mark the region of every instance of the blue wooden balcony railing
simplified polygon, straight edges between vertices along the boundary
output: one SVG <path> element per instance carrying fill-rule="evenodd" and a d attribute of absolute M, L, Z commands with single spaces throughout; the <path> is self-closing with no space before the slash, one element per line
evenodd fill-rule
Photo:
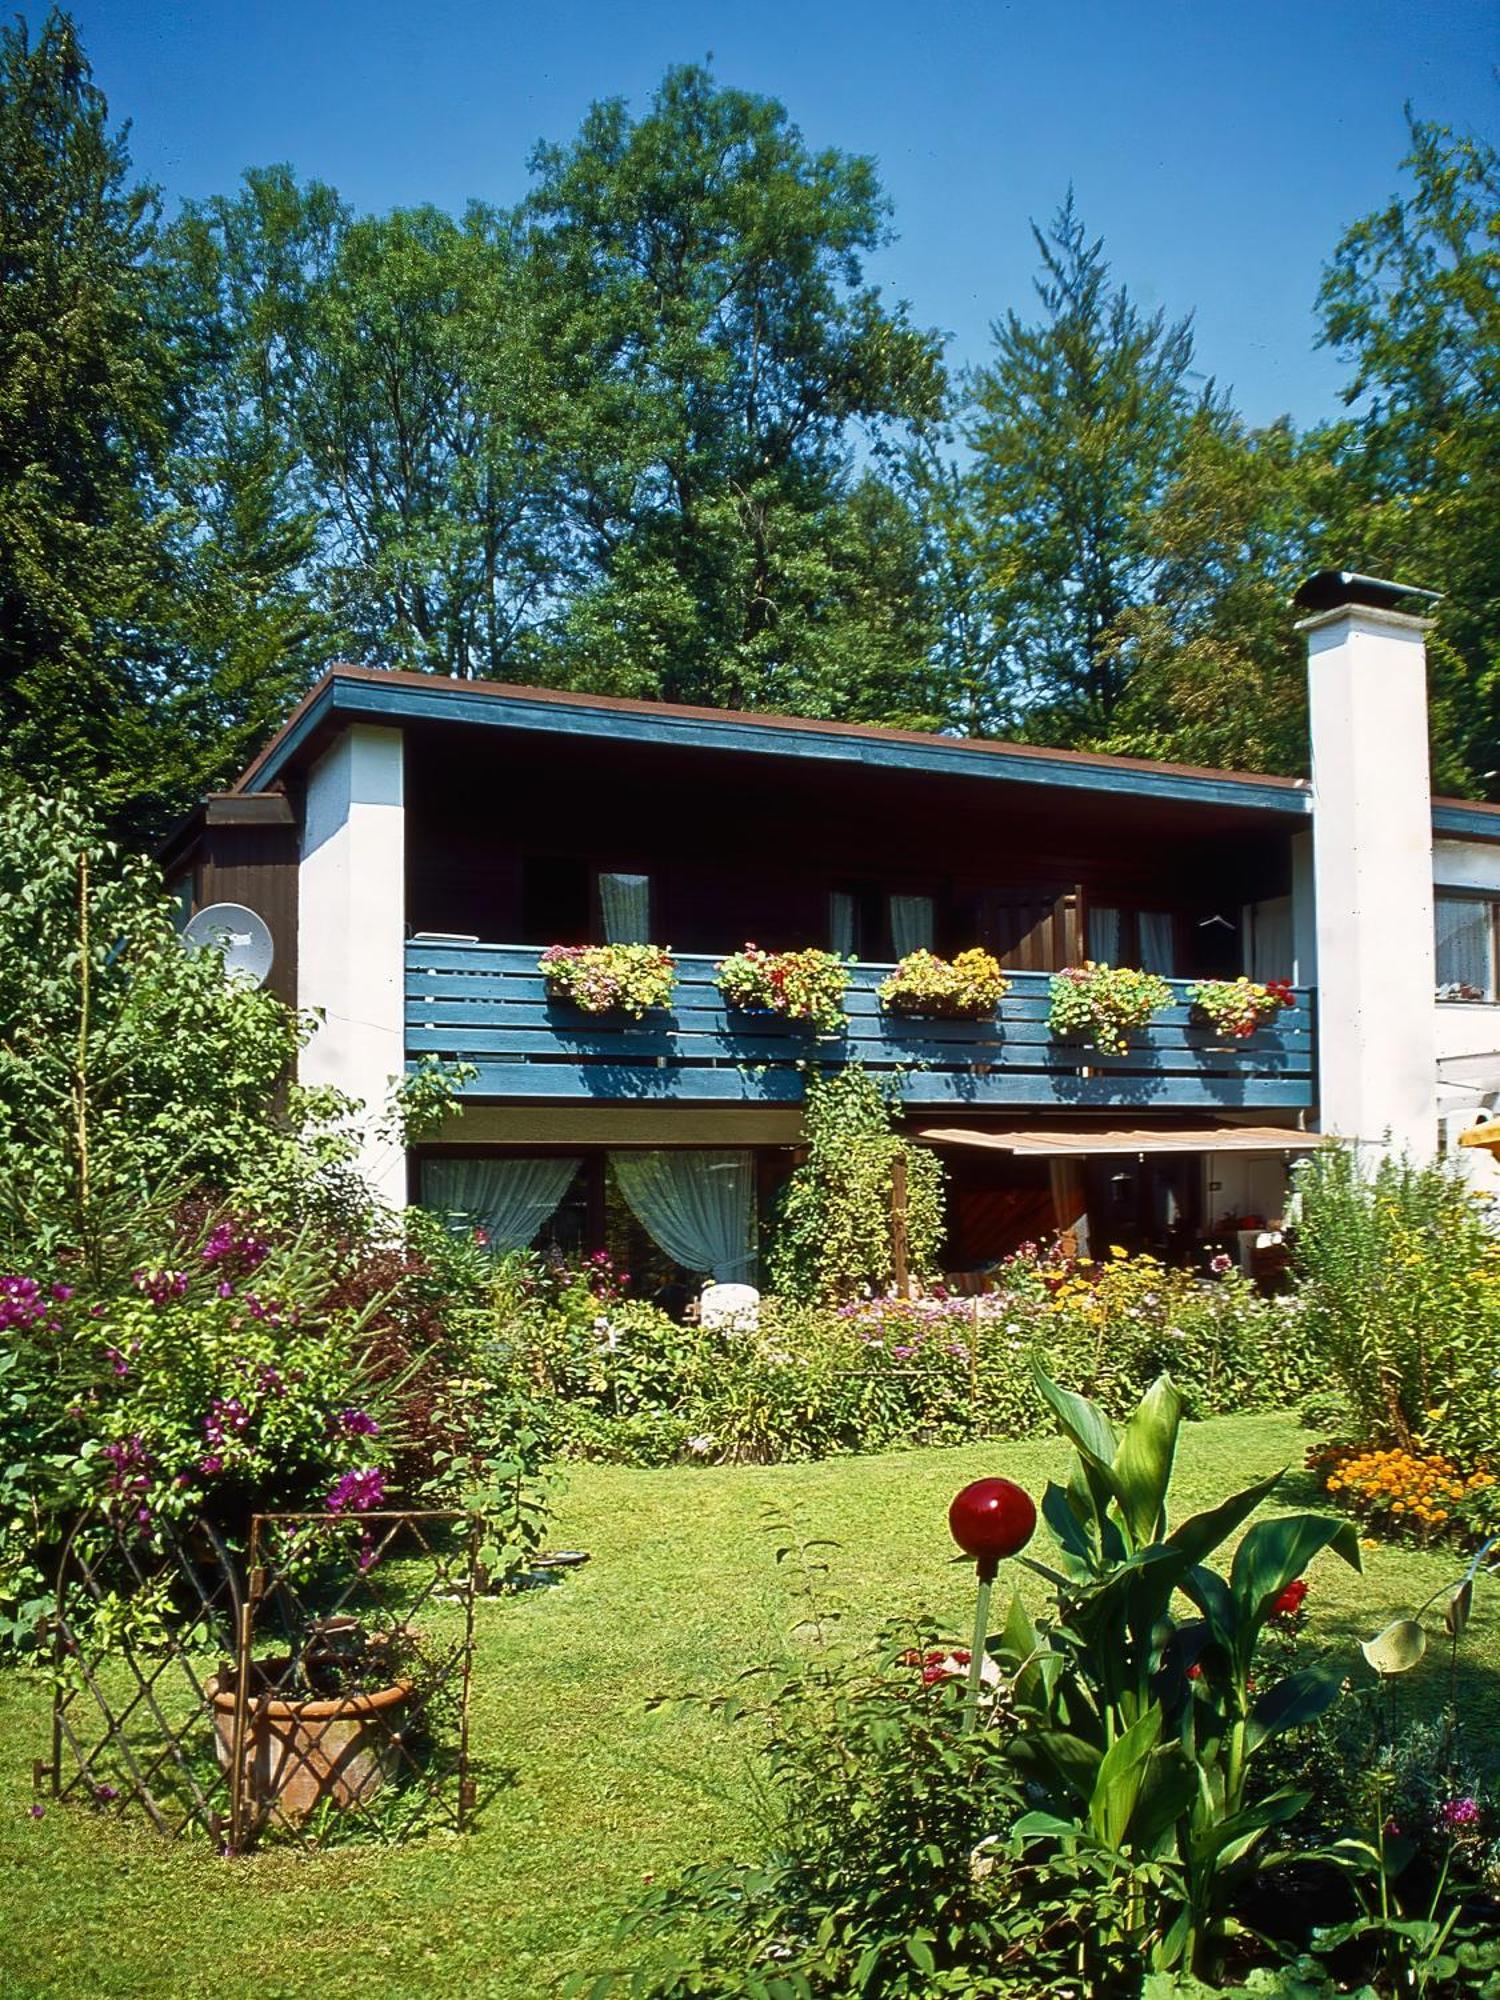
<path fill-rule="evenodd" d="M 714 959 L 679 955 L 675 1006 L 636 1023 L 618 1016 L 592 1017 L 547 994 L 535 946 L 410 943 L 406 948 L 406 1049 L 409 1068 L 427 1054 L 474 1064 L 479 1074 L 465 1095 L 537 1100 L 794 1102 L 802 1097 L 807 1067 L 827 1068 L 857 1059 L 873 1073 L 901 1072 L 901 1096 L 914 1106 L 996 1106 L 1304 1109 L 1314 1104 L 1312 994 L 1299 988 L 1296 1007 L 1246 1040 L 1230 1040 L 1193 1021 L 1183 982 L 1173 982 L 1177 1003 L 1137 1035 L 1119 1058 L 1054 1039 L 1047 1026 L 1048 975 L 1017 972 L 995 1021 L 939 1021 L 884 1014 L 875 990 L 891 968 L 867 963 L 854 967 L 846 997 L 848 1032 L 829 1038 L 778 1018 L 728 1010 L 713 981 Z"/>

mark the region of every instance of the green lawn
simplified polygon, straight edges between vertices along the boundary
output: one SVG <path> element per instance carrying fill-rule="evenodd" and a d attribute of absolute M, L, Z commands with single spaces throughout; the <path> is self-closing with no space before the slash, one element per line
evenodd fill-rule
<path fill-rule="evenodd" d="M 756 1787 L 737 1741 L 691 1711 L 643 1712 L 653 1692 L 722 1687 L 740 1668 L 783 1652 L 793 1608 L 768 1517 L 780 1512 L 805 1536 L 834 1537 L 832 1589 L 844 1606 L 843 1632 L 859 1638 L 896 1613 L 930 1611 L 963 1632 L 970 1602 L 969 1576 L 949 1563 L 945 1504 L 965 1480 L 1000 1471 L 1037 1489 L 1062 1464 L 1063 1449 L 1034 1441 L 778 1468 L 572 1469 L 557 1500 L 553 1544 L 590 1548 L 594 1561 L 560 1588 L 482 1606 L 474 1724 L 488 1792 L 474 1833 L 392 1852 L 353 1847 L 307 1858 L 272 1852 L 231 1863 L 63 1808 L 28 1817 L 30 1761 L 47 1747 L 45 1708 L 17 1679 L 0 1680 L 0 1994 L 136 2000 L 285 2000 L 346 1990 L 364 2000 L 513 2000 L 548 1993 L 566 1971 L 613 1962 L 613 1924 L 646 1878 L 753 1838 Z M 1363 1581 L 1325 1555 L 1311 1573 L 1318 1626 L 1349 1643 L 1422 1599 L 1457 1567 L 1452 1558 L 1382 1548 L 1369 1552 Z M 1254 1416 L 1188 1428 L 1174 1496 L 1178 1515 L 1282 1463 L 1299 1460 L 1305 1440 L 1289 1421 Z M 1465 1704 L 1474 1743 L 1500 1740 L 1500 1592 L 1479 1603 L 1468 1644 Z M 1408 1685 L 1440 1700 L 1444 1669 L 1431 1656 Z"/>

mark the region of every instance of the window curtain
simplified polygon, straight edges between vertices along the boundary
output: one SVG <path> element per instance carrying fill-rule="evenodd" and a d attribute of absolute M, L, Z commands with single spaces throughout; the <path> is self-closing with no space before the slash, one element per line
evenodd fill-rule
<path fill-rule="evenodd" d="M 601 872 L 598 879 L 605 942 L 615 944 L 650 943 L 650 877 L 646 875 Z"/>
<path fill-rule="evenodd" d="M 442 1215 L 451 1228 L 466 1231 L 478 1227 L 485 1230 L 490 1250 L 501 1253 L 527 1247 L 559 1206 L 582 1162 L 576 1157 L 516 1159 L 469 1158 L 426 1160 L 422 1167 L 422 1205 Z"/>
<path fill-rule="evenodd" d="M 934 905 L 932 897 L 920 895 L 892 895 L 889 899 L 889 914 L 893 949 L 897 961 L 920 949 L 932 950 L 934 941 Z"/>
<path fill-rule="evenodd" d="M 1458 997 L 1493 999 L 1495 994 L 1492 905 L 1484 900 L 1439 896 L 1435 900 L 1436 942 L 1436 978 L 1438 989 L 1459 988 Z"/>
<path fill-rule="evenodd" d="M 852 957 L 855 953 L 856 924 L 854 896 L 849 891 L 835 890 L 829 894 L 828 919 L 830 949 L 841 957 Z"/>
<path fill-rule="evenodd" d="M 629 1151 L 612 1152 L 609 1157 L 620 1189 L 639 1222 L 663 1250 L 686 1270 L 722 1282 L 748 1282 L 754 1277 L 754 1159 L 748 1151 Z"/>
<path fill-rule="evenodd" d="M 1250 945 L 1249 960 L 1249 976 L 1256 981 L 1291 979 L 1294 975 L 1293 907 L 1290 896 L 1264 900 L 1247 906 Z"/>
<path fill-rule="evenodd" d="M 1094 962 L 1111 966 L 1118 966 L 1121 942 L 1121 915 L 1119 909 L 1106 906 L 1090 906 L 1087 916 L 1087 957 Z"/>
<path fill-rule="evenodd" d="M 1174 976 L 1176 970 L 1175 921 L 1171 913 L 1142 911 L 1138 917 L 1139 933 L 1140 969 L 1166 977 Z"/>

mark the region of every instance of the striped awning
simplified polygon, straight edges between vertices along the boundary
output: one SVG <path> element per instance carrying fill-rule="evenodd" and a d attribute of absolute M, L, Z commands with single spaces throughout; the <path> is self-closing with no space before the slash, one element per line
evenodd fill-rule
<path fill-rule="evenodd" d="M 1156 1127 L 1105 1130 L 1016 1128 L 1011 1130 L 920 1127 L 911 1136 L 930 1144 L 959 1146 L 1019 1155 L 1064 1157 L 1097 1154 L 1129 1154 L 1183 1152 L 1220 1153 L 1234 1151 L 1265 1153 L 1315 1150 L 1325 1142 L 1325 1135 L 1280 1127 L 1239 1125 L 1208 1128 L 1177 1129 Z"/>

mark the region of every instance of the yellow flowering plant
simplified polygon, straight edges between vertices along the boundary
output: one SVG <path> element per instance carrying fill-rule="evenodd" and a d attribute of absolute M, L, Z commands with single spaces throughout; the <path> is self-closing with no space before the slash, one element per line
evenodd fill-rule
<path fill-rule="evenodd" d="M 951 962 L 923 948 L 907 955 L 878 989 L 882 1005 L 892 1013 L 960 1019 L 990 1018 L 1011 986 L 994 955 L 978 947 L 962 951 Z"/>

